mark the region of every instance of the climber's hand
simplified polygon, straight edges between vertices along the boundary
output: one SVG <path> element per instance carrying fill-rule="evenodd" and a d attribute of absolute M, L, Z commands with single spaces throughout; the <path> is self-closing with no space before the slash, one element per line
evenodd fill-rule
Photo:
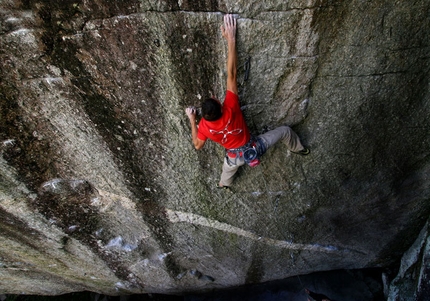
<path fill-rule="evenodd" d="M 230 14 L 228 14 L 224 16 L 224 26 L 221 26 L 221 31 L 223 36 L 227 41 L 232 40 L 234 41 L 236 36 L 236 19 Z"/>
<path fill-rule="evenodd" d="M 187 115 L 190 120 L 195 120 L 196 116 L 196 109 L 193 107 L 187 107 L 185 111 Z"/>

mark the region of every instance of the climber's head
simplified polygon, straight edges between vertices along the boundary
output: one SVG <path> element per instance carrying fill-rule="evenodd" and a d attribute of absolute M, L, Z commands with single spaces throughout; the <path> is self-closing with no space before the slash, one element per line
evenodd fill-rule
<path fill-rule="evenodd" d="M 216 99 L 212 98 L 209 98 L 202 102 L 201 110 L 202 108 L 202 116 L 205 120 L 210 121 L 215 121 L 219 119 L 222 115 L 222 107 L 220 101 Z"/>

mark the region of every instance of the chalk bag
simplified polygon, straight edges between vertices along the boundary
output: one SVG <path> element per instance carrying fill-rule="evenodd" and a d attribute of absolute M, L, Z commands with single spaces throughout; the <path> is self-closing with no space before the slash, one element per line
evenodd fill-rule
<path fill-rule="evenodd" d="M 246 149 L 243 155 L 244 160 L 249 166 L 254 167 L 260 164 L 260 161 L 258 157 L 258 154 L 255 148 L 253 147 L 251 148 Z"/>

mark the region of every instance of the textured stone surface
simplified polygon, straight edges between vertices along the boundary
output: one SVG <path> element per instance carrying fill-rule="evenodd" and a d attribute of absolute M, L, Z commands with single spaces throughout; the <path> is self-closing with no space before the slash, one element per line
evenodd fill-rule
<path fill-rule="evenodd" d="M 430 4 L 426 1 L 305 1 L 81 1 L 1 0 L 0 5 L 1 72 L 0 101 L 0 179 L 0 292 L 13 294 L 24 293 L 51 294 L 88 290 L 109 294 L 152 292 L 169 293 L 204 290 L 261 282 L 324 270 L 392 266 L 413 242 L 429 216 L 429 110 L 429 66 Z M 313 152 L 307 157 L 293 156 L 280 143 L 266 154 L 261 165 L 254 169 L 243 168 L 236 178 L 233 195 L 216 189 L 224 150 L 210 142 L 198 153 L 191 146 L 189 124 L 183 108 L 198 104 L 202 98 L 213 95 L 224 97 L 226 48 L 219 31 L 224 11 L 238 14 L 239 83 L 244 114 L 255 135 L 284 123 L 290 124 Z M 243 83 L 244 63 L 251 56 L 250 78 Z"/>
<path fill-rule="evenodd" d="M 430 252 L 429 226 L 427 222 L 417 239 L 402 257 L 401 264 L 397 275 L 390 284 L 388 292 L 388 296 L 387 300 L 391 301 L 406 300 L 424 300 L 428 299 L 429 293 L 429 280 L 430 264 L 429 262 Z"/>

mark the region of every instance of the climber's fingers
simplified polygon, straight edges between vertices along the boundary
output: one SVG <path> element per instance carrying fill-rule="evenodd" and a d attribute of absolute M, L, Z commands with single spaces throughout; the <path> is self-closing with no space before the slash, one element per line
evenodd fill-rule
<path fill-rule="evenodd" d="M 236 27 L 236 19 L 230 14 L 228 14 L 224 16 L 224 26 L 221 26 L 222 35 L 227 39 L 235 39 Z"/>

